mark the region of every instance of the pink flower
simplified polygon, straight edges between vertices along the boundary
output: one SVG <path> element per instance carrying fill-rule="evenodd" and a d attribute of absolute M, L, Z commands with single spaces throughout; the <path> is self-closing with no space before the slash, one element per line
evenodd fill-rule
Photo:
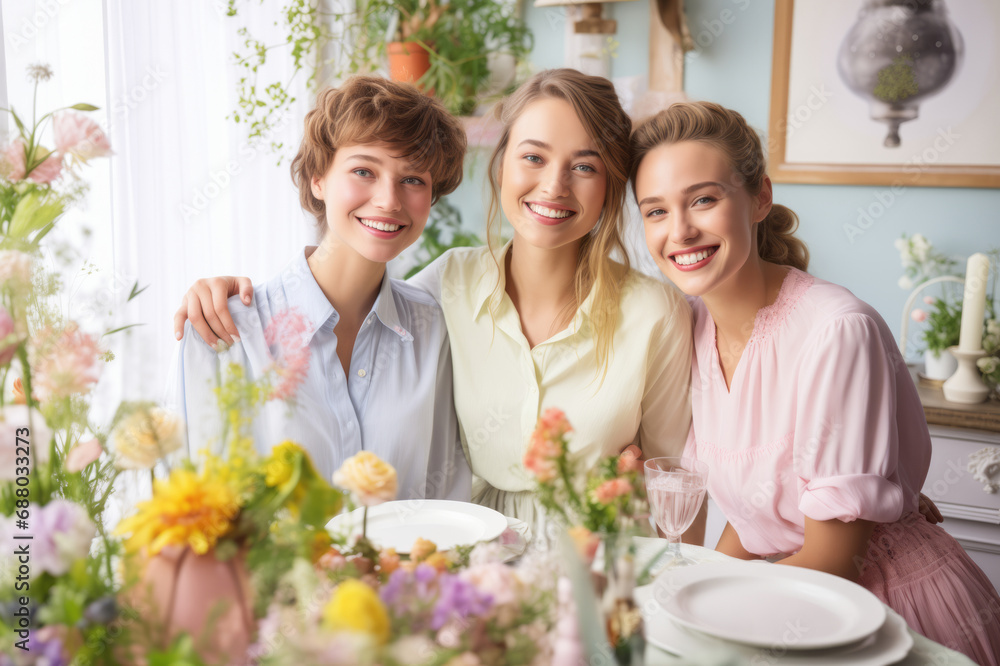
<path fill-rule="evenodd" d="M 109 156 L 112 152 L 108 138 L 99 125 L 90 118 L 82 114 L 73 112 L 66 112 L 54 116 L 53 127 L 57 150 L 64 154 L 71 154 L 84 163 L 91 158 Z"/>
<path fill-rule="evenodd" d="M 606 481 L 593 490 L 593 499 L 599 503 L 608 504 L 620 497 L 630 494 L 632 491 L 632 486 L 627 479 L 621 478 L 617 478 Z"/>
<path fill-rule="evenodd" d="M 310 355 L 306 333 L 308 323 L 305 317 L 297 309 L 293 308 L 280 313 L 272 319 L 265 331 L 265 340 L 269 347 L 275 347 L 273 371 L 279 377 L 267 399 L 287 400 L 293 398 L 297 390 L 308 374 Z"/>
<path fill-rule="evenodd" d="M 921 322 L 925 321 L 928 317 L 927 313 L 923 310 L 918 308 L 911 311 L 911 319 L 916 322 Z"/>
<path fill-rule="evenodd" d="M 554 439 L 560 438 L 566 434 L 573 431 L 563 411 L 556 408 L 548 408 L 543 414 L 539 422 L 537 429 L 549 438 Z"/>
<path fill-rule="evenodd" d="M 518 603 L 522 586 L 514 569 L 498 562 L 470 566 L 458 574 L 461 579 L 473 585 L 481 592 L 491 596 L 494 606 L 512 605 Z"/>
<path fill-rule="evenodd" d="M 28 175 L 29 179 L 40 184 L 48 184 L 58 178 L 62 170 L 62 159 L 60 155 L 52 153 L 41 163 L 36 165 Z"/>
<path fill-rule="evenodd" d="M 18 287 L 30 287 L 33 261 L 31 255 L 15 250 L 0 250 L 0 284 L 6 283 Z"/>
<path fill-rule="evenodd" d="M 33 385 L 35 398 L 43 402 L 56 398 L 63 398 L 87 392 L 98 381 L 100 372 L 99 359 L 100 350 L 95 339 L 81 331 L 72 323 L 58 334 L 48 330 L 41 331 L 37 342 L 30 347 L 31 365 L 35 374 Z"/>
<path fill-rule="evenodd" d="M 80 472 L 90 464 L 98 460 L 103 452 L 100 442 L 95 438 L 86 442 L 78 443 L 67 455 L 65 463 L 66 470 L 72 473 Z"/>
<path fill-rule="evenodd" d="M 0 304 L 0 366 L 5 366 L 12 360 L 19 346 L 19 342 L 16 335 L 14 322 L 5 308 Z"/>
<path fill-rule="evenodd" d="M 26 161 L 25 152 L 25 146 L 23 140 L 16 138 L 4 151 L 0 160 L 0 171 L 8 180 L 13 181 L 22 180 L 25 176 Z"/>
<path fill-rule="evenodd" d="M 933 306 L 936 302 L 935 298 L 931 296 L 924 296 L 923 300 L 925 304 Z"/>
<path fill-rule="evenodd" d="M 561 409 L 549 408 L 544 412 L 531 436 L 531 440 L 522 461 L 526 469 L 533 474 L 538 481 L 544 483 L 552 480 L 558 475 L 558 461 L 565 453 L 565 435 L 573 430 Z"/>
<path fill-rule="evenodd" d="M 562 452 L 561 443 L 542 437 L 537 430 L 533 435 L 528 448 L 524 455 L 523 460 L 524 467 L 533 474 L 537 481 L 543 483 L 551 481 L 558 475 L 558 459 Z"/>

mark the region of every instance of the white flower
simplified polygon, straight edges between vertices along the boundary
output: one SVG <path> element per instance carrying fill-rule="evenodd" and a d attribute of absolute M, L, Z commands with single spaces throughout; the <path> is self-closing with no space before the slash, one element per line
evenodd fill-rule
<path fill-rule="evenodd" d="M 908 248 L 908 241 L 904 238 L 897 238 L 894 243 L 895 248 L 901 253 Z"/>
<path fill-rule="evenodd" d="M 917 233 L 912 236 L 910 240 L 911 248 L 913 254 L 917 262 L 921 263 L 926 262 L 932 248 L 931 243 L 921 234 Z"/>
<path fill-rule="evenodd" d="M 31 414 L 31 422 L 29 428 L 29 411 L 27 405 L 8 405 L 0 409 L 0 481 L 14 481 L 16 477 L 16 460 L 18 456 L 16 443 L 17 431 L 22 428 L 27 429 L 27 438 L 23 430 L 20 434 L 28 443 L 29 453 L 33 464 L 48 462 L 52 435 L 41 414 L 35 411 Z"/>
<path fill-rule="evenodd" d="M 184 429 L 182 421 L 173 413 L 159 407 L 141 407 L 125 418 L 116 426 L 111 435 L 115 454 L 115 466 L 119 469 L 152 469 L 158 460 L 182 448 L 184 444 Z"/>
<path fill-rule="evenodd" d="M 912 289 L 914 285 L 912 281 L 908 276 L 904 275 L 899 278 L 898 282 L 898 286 L 902 289 L 907 290 Z"/>
<path fill-rule="evenodd" d="M 978 359 L 977 364 L 978 367 L 983 373 L 988 375 L 994 373 L 1000 366 L 1000 360 L 992 356 Z"/>

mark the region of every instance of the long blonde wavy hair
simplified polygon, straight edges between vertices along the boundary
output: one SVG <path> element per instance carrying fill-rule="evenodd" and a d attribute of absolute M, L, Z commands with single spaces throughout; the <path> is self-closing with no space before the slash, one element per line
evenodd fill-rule
<path fill-rule="evenodd" d="M 540 99 L 559 98 L 570 104 L 592 140 L 607 170 L 607 190 L 601 216 L 596 226 L 582 241 L 574 282 L 575 298 L 565 312 L 574 313 L 590 293 L 594 292 L 590 316 L 594 334 L 597 365 L 603 377 L 613 351 L 613 335 L 619 319 L 622 293 L 630 265 L 623 240 L 624 206 L 630 167 L 629 138 L 632 126 L 630 118 L 622 108 L 613 85 L 605 78 L 586 75 L 571 68 L 540 71 L 497 105 L 493 113 L 502 124 L 502 134 L 489 162 L 488 177 L 491 193 L 487 225 L 487 238 L 495 260 L 500 238 L 500 187 L 502 162 L 509 144 L 511 128 L 528 105 Z M 490 306 L 491 314 L 498 302 L 502 283 L 498 280 Z M 611 259 L 617 253 L 620 261 Z"/>
<path fill-rule="evenodd" d="M 766 162 L 760 137 L 738 112 L 710 102 L 686 102 L 675 104 L 639 124 L 632 135 L 632 158 L 631 180 L 634 192 L 638 170 L 643 158 L 656 146 L 686 141 L 700 141 L 718 148 L 725 154 L 739 181 L 751 196 L 760 194 L 766 174 Z M 772 203 L 771 210 L 763 221 L 758 224 L 756 238 L 758 255 L 764 260 L 772 263 L 791 266 L 804 271 L 808 269 L 809 253 L 804 242 L 793 235 L 799 224 L 798 216 L 786 206 Z"/>

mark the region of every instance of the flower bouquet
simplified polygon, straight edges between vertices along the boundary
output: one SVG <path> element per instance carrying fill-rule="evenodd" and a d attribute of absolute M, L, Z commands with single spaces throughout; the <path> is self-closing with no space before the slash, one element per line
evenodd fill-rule
<path fill-rule="evenodd" d="M 137 641 L 146 652 L 184 644 L 204 662 L 219 662 L 227 655 L 244 655 L 255 633 L 255 609 L 264 612 L 285 569 L 298 558 L 317 559 L 332 542 L 324 526 L 342 508 L 341 494 L 318 475 L 305 449 L 290 440 L 279 444 L 266 455 L 259 454 L 249 433 L 258 408 L 271 399 L 292 400 L 305 374 L 308 358 L 299 332 L 301 317 L 294 309 L 275 316 L 264 336 L 277 342 L 281 354 L 261 377 L 252 381 L 238 363 L 223 368 L 216 395 L 224 426 L 218 442 L 207 442 L 195 458 L 175 465 L 166 478 L 154 478 L 152 498 L 139 504 L 134 514 L 120 522 L 114 533 L 129 536 L 124 543 L 132 575 L 139 582 L 129 590 L 129 601 L 147 625 Z M 159 450 L 162 439 L 153 416 L 134 423 L 135 439 L 145 436 L 146 446 L 117 445 L 118 450 Z"/>
<path fill-rule="evenodd" d="M 502 665 L 551 663 L 550 637 L 555 621 L 555 583 L 557 576 L 553 561 L 544 557 L 528 558 L 517 568 L 502 564 L 502 548 L 491 543 L 449 552 L 439 551 L 434 543 L 418 538 L 407 557 L 388 549 L 378 549 L 367 540 L 363 523 L 361 535 L 343 535 L 317 559 L 298 558 L 284 575 L 261 626 L 258 641 L 251 649 L 251 656 L 262 664 L 317 663 L 348 664 L 401 664 Z M 335 482 L 349 492 L 353 502 L 368 507 L 396 498 L 396 470 L 370 452 L 362 452 L 347 460 L 334 475 Z"/>
<path fill-rule="evenodd" d="M 585 564 L 593 562 L 599 545 L 603 545 L 603 580 L 598 580 L 598 587 L 603 589 L 602 610 L 604 614 L 609 643 L 619 663 L 629 663 L 644 650 L 641 615 L 632 598 L 632 592 L 638 578 L 644 578 L 645 572 L 637 576 L 634 567 L 635 546 L 632 537 L 650 534 L 649 508 L 642 476 L 642 464 L 632 452 L 604 458 L 592 469 L 586 470 L 580 460 L 575 460 L 570 452 L 569 439 L 572 428 L 561 410 L 550 408 L 542 415 L 523 458 L 524 467 L 535 477 L 538 497 L 548 513 L 564 523 Z"/>
<path fill-rule="evenodd" d="M 113 457 L 104 453 L 109 431 L 89 422 L 90 393 L 113 355 L 102 346 L 103 339 L 117 331 L 90 334 L 63 316 L 53 302 L 61 287 L 58 275 L 41 261 L 41 244 L 69 207 L 82 198 L 87 188 L 79 173 L 89 160 L 111 154 L 106 135 L 86 113 L 97 109 L 90 104 L 78 104 L 38 116 L 33 108 L 30 123 L 13 108 L 3 110 L 11 115 L 17 132 L 0 154 L 0 506 L 0 532 L 4 550 L 0 589 L 2 651 L 0 663 L 64 663 L 74 654 L 88 663 L 116 663 L 111 644 L 123 640 L 121 626 L 126 621 L 115 598 L 119 587 L 112 564 L 120 546 L 105 528 L 103 517 L 118 471 Z M 38 65 L 28 69 L 36 87 L 53 76 L 48 67 Z M 46 148 L 46 135 L 52 138 L 54 149 Z"/>

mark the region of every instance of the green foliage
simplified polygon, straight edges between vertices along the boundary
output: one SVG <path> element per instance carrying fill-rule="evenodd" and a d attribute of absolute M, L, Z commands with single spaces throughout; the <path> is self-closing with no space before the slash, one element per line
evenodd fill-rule
<path fill-rule="evenodd" d="M 195 649 L 193 640 L 191 636 L 185 634 L 178 637 L 166 650 L 150 652 L 147 656 L 148 666 L 206 666 L 205 662 L 200 659 Z"/>
<path fill-rule="evenodd" d="M 322 64 L 322 53 L 326 45 L 335 37 L 328 27 L 330 21 L 341 16 L 320 11 L 318 0 L 289 0 L 283 3 L 280 12 L 281 19 L 274 24 L 282 26 L 286 34 L 285 42 L 268 45 L 254 37 L 245 26 L 238 29 L 237 33 L 242 39 L 242 48 L 233 53 L 237 66 L 243 70 L 237 82 L 238 94 L 237 107 L 230 116 L 237 124 L 244 123 L 248 125 L 248 137 L 252 140 L 270 140 L 270 148 L 274 151 L 281 150 L 282 144 L 270 138 L 284 123 L 283 119 L 296 99 L 287 90 L 293 79 L 303 70 L 308 72 L 307 88 L 314 91 Z M 260 82 L 260 76 L 267 61 L 268 53 L 275 49 L 290 50 L 293 62 L 293 72 L 288 81 Z M 237 17 L 242 0 L 227 0 L 227 17 Z M 265 0 L 257 0 L 262 6 Z"/>
<path fill-rule="evenodd" d="M 959 343 L 961 324 L 962 308 L 960 303 L 952 304 L 943 299 L 936 299 L 933 308 L 929 313 L 927 319 L 927 328 L 923 331 L 922 338 L 928 350 L 939 354 L 944 352 L 950 347 Z"/>
<path fill-rule="evenodd" d="M 404 0 L 400 2 L 369 0 L 360 4 L 350 29 L 356 47 L 349 56 L 350 72 L 373 71 L 382 65 L 387 43 L 394 41 L 414 41 L 427 48 L 430 55 L 430 69 L 418 82 L 424 89 L 432 90 L 449 111 L 457 115 L 470 115 L 478 105 L 486 101 L 481 96 L 488 86 L 490 77 L 488 59 L 490 55 L 506 54 L 521 62 L 530 52 L 533 37 L 524 22 L 516 16 L 514 4 L 487 0 L 452 0 L 443 6 L 429 0 Z"/>
<path fill-rule="evenodd" d="M 470 114 L 480 103 L 490 101 L 482 97 L 490 82 L 488 59 L 491 54 L 508 54 L 520 62 L 530 52 L 532 36 L 524 22 L 516 16 L 515 4 L 488 0 L 452 0 L 444 5 L 431 0 L 360 0 L 354 13 L 321 12 L 319 0 L 286 0 L 281 7 L 281 19 L 275 22 L 287 34 L 283 42 L 268 45 L 252 35 L 246 26 L 237 29 L 243 43 L 233 57 L 243 73 L 238 82 L 238 104 L 230 117 L 238 124 L 247 123 L 251 139 L 268 139 L 296 99 L 288 91 L 290 82 L 304 70 L 308 73 L 307 88 L 315 91 L 330 66 L 329 76 L 334 79 L 355 73 L 368 73 L 384 68 L 387 44 L 393 41 L 414 41 L 430 48 L 431 69 L 418 83 L 431 91 L 456 115 Z M 262 82 L 260 78 L 270 52 L 276 49 L 291 50 L 293 73 L 288 81 Z M 238 17 L 240 5 L 248 0 L 228 0 L 227 16 Z M 272 139 L 271 148 L 277 151 L 281 146 Z M 334 32 L 333 25 L 343 26 L 343 32 Z M 337 51 L 333 58 L 328 57 L 331 50 Z"/>
<path fill-rule="evenodd" d="M 454 247 L 474 247 L 483 245 L 483 241 L 475 234 L 463 230 L 461 212 L 444 197 L 432 207 L 428 222 L 421 236 L 417 251 L 418 264 L 409 270 L 405 277 L 410 278 L 432 262 L 447 250 Z"/>

